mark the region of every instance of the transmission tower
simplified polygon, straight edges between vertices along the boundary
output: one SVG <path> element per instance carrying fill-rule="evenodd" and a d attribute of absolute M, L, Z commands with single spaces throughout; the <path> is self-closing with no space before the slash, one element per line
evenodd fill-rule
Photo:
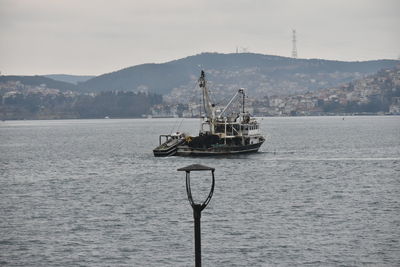
<path fill-rule="evenodd" d="M 292 58 L 297 58 L 297 54 L 296 41 L 296 30 L 292 30 L 292 35 L 293 33 L 292 40 Z"/>

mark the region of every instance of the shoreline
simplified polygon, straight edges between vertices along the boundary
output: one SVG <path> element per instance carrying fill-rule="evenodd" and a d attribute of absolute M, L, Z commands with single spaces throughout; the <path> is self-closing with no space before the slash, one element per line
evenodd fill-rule
<path fill-rule="evenodd" d="M 89 118 L 67 117 L 63 118 L 59 117 L 52 117 L 48 117 L 36 118 L 9 118 L 3 119 L 5 118 L 0 118 L 0 122 L 15 121 L 54 121 L 77 120 L 123 120 L 136 119 L 141 120 L 176 119 L 200 119 L 200 117 L 157 117 L 115 117 Z M 314 115 L 316 114 L 310 115 L 290 115 L 268 116 L 262 116 L 254 115 L 255 118 L 289 118 L 312 117 L 370 117 L 393 117 L 400 116 L 400 114 L 383 114 L 363 113 L 361 114 L 324 114 Z"/>

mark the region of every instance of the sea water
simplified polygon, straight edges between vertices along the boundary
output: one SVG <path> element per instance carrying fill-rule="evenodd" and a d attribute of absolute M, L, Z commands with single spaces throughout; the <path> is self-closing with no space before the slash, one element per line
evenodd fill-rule
<path fill-rule="evenodd" d="M 158 143 L 158 136 L 178 130 L 196 134 L 200 123 L 198 119 L 154 119 L 27 121 L 0 121 L 0 265 L 11 266 L 194 266 L 193 214 L 186 195 L 184 172 L 177 172 L 178 168 L 197 163 L 215 168 L 216 187 L 209 206 L 201 213 L 203 266 L 358 266 L 362 265 L 395 266 L 400 264 L 400 117 L 377 116 L 373 117 L 309 117 L 259 118 L 266 141 L 256 154 L 209 158 L 153 157 L 152 150 Z M 211 175 L 207 172 L 203 172 L 204 178 Z"/>

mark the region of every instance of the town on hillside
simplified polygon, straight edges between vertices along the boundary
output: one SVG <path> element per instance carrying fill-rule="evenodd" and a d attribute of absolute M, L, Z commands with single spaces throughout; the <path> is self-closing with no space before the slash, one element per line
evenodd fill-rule
<path fill-rule="evenodd" d="M 145 92 L 119 91 L 110 91 L 97 93 L 93 92 L 81 92 L 73 90 L 63 90 L 51 87 L 46 84 L 28 85 L 20 81 L 6 81 L 0 83 L 0 120 L 21 119 L 52 119 L 85 118 L 102 118 L 106 117 L 117 118 L 148 117 L 199 117 L 201 113 L 200 92 L 197 97 L 186 98 L 186 103 L 179 97 L 175 97 Z M 294 94 L 282 95 L 274 95 L 254 96 L 248 93 L 245 107 L 247 111 L 256 116 L 334 115 L 339 114 L 385 114 L 400 115 L 400 65 L 393 68 L 381 70 L 377 73 L 351 82 L 344 83 L 336 87 Z M 212 96 L 218 96 L 216 103 L 217 107 L 223 107 L 238 88 L 232 90 L 230 95 L 228 90 L 214 92 L 211 86 Z M 181 88 L 172 91 L 175 96 L 187 94 L 187 89 Z"/>
<path fill-rule="evenodd" d="M 385 114 L 400 115 L 400 67 L 382 70 L 375 74 L 359 80 L 344 84 L 336 88 L 332 88 L 301 94 L 282 96 L 277 95 L 273 96 L 265 96 L 261 98 L 253 98 L 249 95 L 246 101 L 246 109 L 252 114 L 256 116 L 281 116 L 312 115 L 358 114 Z M 163 103 L 152 107 L 150 115 L 154 117 L 196 117 L 200 116 L 201 106 L 199 101 L 185 104 L 175 102 L 170 100 L 169 103 Z"/>

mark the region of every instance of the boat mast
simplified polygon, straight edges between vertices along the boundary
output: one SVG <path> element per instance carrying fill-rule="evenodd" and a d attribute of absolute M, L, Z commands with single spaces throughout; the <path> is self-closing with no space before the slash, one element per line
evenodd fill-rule
<path fill-rule="evenodd" d="M 205 125 L 209 125 L 209 130 L 212 135 L 215 131 L 215 119 L 216 121 L 215 114 L 215 106 L 216 105 L 212 104 L 207 86 L 207 82 L 205 78 L 205 74 L 203 70 L 202 69 L 201 74 L 201 75 L 198 81 L 199 85 L 199 86 L 202 90 L 203 105 L 205 114 L 205 118 L 203 121 L 201 125 L 201 132 L 203 132 L 204 130 L 203 126 Z M 204 132 L 208 132 L 208 130 L 207 130 Z"/>
<path fill-rule="evenodd" d="M 198 82 L 199 82 L 199 86 L 202 90 L 203 102 L 204 111 L 207 118 L 212 119 L 214 119 L 213 105 L 210 98 L 209 93 L 207 86 L 207 82 L 205 78 L 205 74 L 203 70 L 201 71 L 201 75 Z"/>
<path fill-rule="evenodd" d="M 242 97 L 242 112 L 244 115 L 245 111 L 245 96 L 244 89 L 242 88 L 238 90 L 241 91 L 243 99 Z"/>

